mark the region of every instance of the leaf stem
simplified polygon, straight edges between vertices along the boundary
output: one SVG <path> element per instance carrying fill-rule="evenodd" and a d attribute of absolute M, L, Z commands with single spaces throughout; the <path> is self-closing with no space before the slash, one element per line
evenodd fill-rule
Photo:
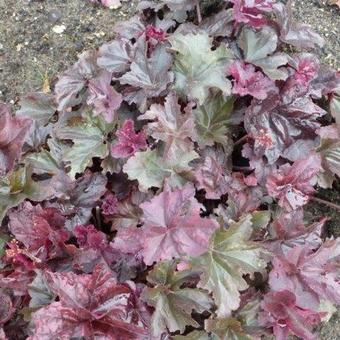
<path fill-rule="evenodd" d="M 239 166 L 233 166 L 233 170 L 238 171 L 242 171 L 251 172 L 253 169 L 251 167 Z"/>
<path fill-rule="evenodd" d="M 243 143 L 244 142 L 246 142 L 248 138 L 249 138 L 251 137 L 247 134 L 245 135 L 238 140 L 234 143 L 234 146 L 236 146 Z"/>
<path fill-rule="evenodd" d="M 199 0 L 197 0 L 196 3 L 196 8 L 198 23 L 200 24 L 202 21 L 202 16 L 200 7 Z"/>
<path fill-rule="evenodd" d="M 326 205 L 333 209 L 340 211 L 340 205 L 330 202 L 320 198 L 314 197 L 310 197 L 311 202 L 312 201 Z"/>
<path fill-rule="evenodd" d="M 99 206 L 96 206 L 95 211 L 96 216 L 95 217 L 97 225 L 99 228 L 100 230 L 102 226 L 101 219 L 100 210 Z"/>

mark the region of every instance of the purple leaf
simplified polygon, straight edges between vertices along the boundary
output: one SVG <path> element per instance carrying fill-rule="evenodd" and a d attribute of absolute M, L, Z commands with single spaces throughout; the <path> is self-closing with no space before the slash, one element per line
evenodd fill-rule
<path fill-rule="evenodd" d="M 99 69 L 97 65 L 97 53 L 92 51 L 93 52 L 85 52 L 80 55 L 78 62 L 69 68 L 59 79 L 55 86 L 56 98 L 58 105 L 58 110 L 63 111 L 68 108 L 77 105 L 81 103 L 86 93 L 87 86 L 90 79 L 94 78 L 97 74 Z"/>
<path fill-rule="evenodd" d="M 313 186 L 317 182 L 315 177 L 321 170 L 321 156 L 314 154 L 305 159 L 298 160 L 291 165 L 287 164 L 282 165 L 278 170 L 273 171 L 268 177 L 266 185 L 269 195 L 270 195 L 278 200 L 278 204 L 287 211 L 294 210 L 306 204 L 309 199 L 309 195 L 313 194 L 314 190 Z"/>
<path fill-rule="evenodd" d="M 90 80 L 88 84 L 89 92 L 89 96 L 87 100 L 87 103 L 94 106 L 94 116 L 102 115 L 106 121 L 106 122 L 111 123 L 117 118 L 116 114 L 122 102 L 122 95 L 119 93 L 110 85 L 112 77 L 111 73 L 106 71 L 102 71 L 96 78 Z"/>
<path fill-rule="evenodd" d="M 47 259 L 56 257 L 62 254 L 63 250 L 64 244 L 69 238 L 69 233 L 64 229 L 65 219 L 61 212 L 53 208 L 43 208 L 39 205 L 34 206 L 27 201 L 22 204 L 17 210 L 13 210 L 8 214 L 9 218 L 9 229 L 18 241 L 22 242 L 30 253 L 43 261 Z"/>
<path fill-rule="evenodd" d="M 147 334 L 147 324 L 143 312 L 136 302 L 135 297 L 134 286 L 129 286 L 129 284 L 118 284 L 110 271 L 102 266 L 97 266 L 92 275 L 85 274 L 81 275 L 77 275 L 72 273 L 58 273 L 46 272 L 46 276 L 49 287 L 54 294 L 59 297 L 59 301 L 42 308 L 33 314 L 34 334 L 28 339 L 33 340 L 61 337 L 63 338 L 80 337 L 91 338 L 95 336 L 105 339 L 113 339 L 120 338 L 129 339 L 146 338 Z"/>
<path fill-rule="evenodd" d="M 312 48 L 316 45 L 323 47 L 324 41 L 322 37 L 313 31 L 309 25 L 298 23 L 293 20 L 291 5 L 292 1 L 288 0 L 286 5 L 279 2 L 274 5 L 274 12 L 277 18 L 279 29 L 280 27 L 280 37 L 281 41 L 294 46 L 300 49 L 308 49 Z"/>
<path fill-rule="evenodd" d="M 321 316 L 318 312 L 307 309 L 301 309 L 296 304 L 296 296 L 287 290 L 282 290 L 278 292 L 270 292 L 266 294 L 262 303 L 261 306 L 264 311 L 260 313 L 260 323 L 265 327 L 273 327 L 274 334 L 277 340 L 286 340 L 290 331 L 297 336 L 307 340 L 315 340 L 317 339 L 316 335 L 312 333 L 313 326 L 321 321 Z"/>
<path fill-rule="evenodd" d="M 267 20 L 264 14 L 272 12 L 275 1 L 271 0 L 229 0 L 234 4 L 233 8 L 234 14 L 233 13 L 234 20 L 238 23 L 244 23 L 248 24 L 253 27 L 260 27 L 266 24 Z"/>
<path fill-rule="evenodd" d="M 156 196 L 149 202 L 142 203 L 140 206 L 143 211 L 143 218 L 142 235 L 143 244 L 142 255 L 146 264 L 150 265 L 161 260 L 166 260 L 175 257 L 179 257 L 185 254 L 192 256 L 196 256 L 202 254 L 208 248 L 209 237 L 219 225 L 212 218 L 202 218 L 199 211 L 203 208 L 194 197 L 194 188 L 189 184 L 180 189 L 172 190 L 166 186 L 164 191 L 160 194 Z"/>
<path fill-rule="evenodd" d="M 233 94 L 238 94 L 241 96 L 250 95 L 257 99 L 262 100 L 266 99 L 269 93 L 278 93 L 278 88 L 276 87 L 274 82 L 265 76 L 259 71 L 255 71 L 255 66 L 239 61 L 235 61 L 234 63 L 228 66 L 228 73 L 232 75 L 234 79 L 232 91 Z"/>
<path fill-rule="evenodd" d="M 138 53 L 136 52 L 134 59 L 130 67 L 130 71 L 126 73 L 119 79 L 122 84 L 131 85 L 126 90 L 125 94 L 128 102 L 137 104 L 143 113 L 146 109 L 147 99 L 159 96 L 167 87 L 169 83 L 173 81 L 173 75 L 169 70 L 172 63 L 172 56 L 167 51 L 168 44 L 158 44 L 150 54 L 150 56 L 147 55 L 147 44 L 145 34 L 144 34 L 136 41 Z"/>
<path fill-rule="evenodd" d="M 284 289 L 289 290 L 296 295 L 296 304 L 301 308 L 310 309 L 314 309 L 318 308 L 320 299 L 328 300 L 336 304 L 340 304 L 340 286 L 338 268 L 338 262 L 340 258 L 339 245 L 339 240 L 327 240 L 315 253 L 310 249 L 308 244 L 294 247 L 284 255 L 276 257 L 273 261 L 273 268 L 270 273 L 269 280 L 270 287 L 276 291 Z"/>
<path fill-rule="evenodd" d="M 134 155 L 136 151 L 147 149 L 147 144 L 145 134 L 142 132 L 136 133 L 134 129 L 134 124 L 133 120 L 127 119 L 121 128 L 117 130 L 116 135 L 118 137 L 118 141 L 112 146 L 111 151 L 111 155 L 116 158 L 126 158 Z"/>
<path fill-rule="evenodd" d="M 15 165 L 15 162 L 19 160 L 21 156 L 21 151 L 26 135 L 30 129 L 31 123 L 31 119 L 23 117 L 18 117 L 12 116 L 7 106 L 0 102 L 0 176 L 6 175 L 8 172 L 12 171 Z"/>

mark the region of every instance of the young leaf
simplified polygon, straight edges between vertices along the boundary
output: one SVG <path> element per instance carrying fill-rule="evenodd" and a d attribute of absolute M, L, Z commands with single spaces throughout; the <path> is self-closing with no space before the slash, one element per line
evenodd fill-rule
<path fill-rule="evenodd" d="M 219 229 L 212 235 L 208 251 L 202 255 L 192 259 L 192 264 L 194 269 L 202 272 L 200 281 L 198 287 L 205 289 L 212 293 L 217 307 L 217 313 L 218 317 L 225 317 L 230 315 L 231 311 L 236 310 L 240 304 L 240 292 L 248 288 L 248 284 L 243 277 L 244 274 L 251 274 L 264 270 L 266 266 L 266 261 L 260 257 L 264 252 L 260 246 L 250 241 L 252 229 L 251 215 L 247 215 L 238 222 L 233 224 L 227 229 Z"/>
<path fill-rule="evenodd" d="M 260 72 L 255 70 L 254 66 L 248 64 L 247 65 L 240 61 L 236 61 L 228 67 L 228 71 L 234 77 L 232 93 L 234 94 L 238 94 L 241 96 L 250 95 L 258 99 L 262 100 L 267 97 L 269 92 L 275 93 L 278 92 L 278 89 L 273 81 L 266 77 Z"/>
<path fill-rule="evenodd" d="M 61 212 L 53 208 L 47 208 L 43 209 L 40 205 L 32 206 L 31 202 L 25 202 L 17 209 L 12 211 L 8 214 L 9 220 L 8 228 L 18 241 L 22 242 L 30 253 L 44 261 L 49 258 L 53 258 L 59 256 L 62 252 L 63 245 L 69 238 L 69 233 L 64 229 L 65 219 Z"/>
<path fill-rule="evenodd" d="M 136 133 L 134 129 L 134 123 L 132 119 L 126 120 L 121 128 L 117 130 L 116 135 L 118 137 L 118 141 L 112 146 L 111 151 L 111 155 L 116 158 L 124 158 L 129 157 L 135 154 L 135 152 L 141 150 L 146 149 L 147 145 L 145 134 L 142 132 Z"/>
<path fill-rule="evenodd" d="M 260 27 L 267 23 L 267 20 L 264 15 L 265 13 L 269 13 L 273 11 L 273 5 L 275 1 L 271 0 L 258 0 L 254 1 L 238 0 L 230 0 L 234 4 L 233 9 L 233 16 L 234 20 L 238 23 L 244 23 L 248 24 L 253 27 Z"/>

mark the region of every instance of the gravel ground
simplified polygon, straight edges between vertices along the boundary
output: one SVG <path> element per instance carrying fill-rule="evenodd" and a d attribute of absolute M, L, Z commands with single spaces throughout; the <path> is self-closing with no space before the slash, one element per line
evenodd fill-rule
<path fill-rule="evenodd" d="M 52 86 L 60 72 L 76 61 L 78 54 L 85 50 L 98 47 L 104 42 L 111 40 L 114 36 L 112 28 L 115 23 L 131 16 L 135 9 L 137 1 L 128 1 L 118 10 L 111 10 L 98 6 L 93 6 L 85 0 L 0 0 L 0 100 L 16 104 L 21 94 L 42 89 L 45 83 Z M 326 39 L 325 47 L 316 51 L 323 62 L 339 69 L 340 63 L 340 10 L 335 6 L 327 6 L 327 0 L 295 0 L 293 4 L 293 14 L 298 20 L 309 24 Z M 311 220 L 325 215 L 330 217 L 326 232 L 330 235 L 340 236 L 340 217 L 337 212 L 327 207 L 313 203 L 309 205 L 308 212 Z M 340 339 L 340 316 L 338 312 L 328 323 L 322 326 L 320 340 L 335 340 Z M 333 190 L 322 190 L 318 193 L 318 197 L 340 204 L 340 183 L 338 182 Z"/>
<path fill-rule="evenodd" d="M 98 47 L 104 42 L 110 40 L 114 37 L 113 26 L 117 21 L 121 21 L 130 16 L 135 11 L 136 1 L 128 1 L 118 10 L 110 10 L 101 6 L 95 6 L 84 0 L 0 0 L 0 100 L 8 102 L 17 102 L 20 95 L 29 91 L 41 89 L 46 79 L 52 83 L 60 72 L 76 61 L 78 54 L 85 50 Z M 62 33 L 57 33 L 62 27 L 66 27 Z"/>

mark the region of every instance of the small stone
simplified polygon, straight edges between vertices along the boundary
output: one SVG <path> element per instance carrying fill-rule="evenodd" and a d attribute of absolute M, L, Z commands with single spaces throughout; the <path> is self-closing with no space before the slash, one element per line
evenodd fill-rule
<path fill-rule="evenodd" d="M 66 27 L 65 25 L 55 25 L 52 29 L 53 32 L 58 34 L 62 34 L 65 31 Z"/>

